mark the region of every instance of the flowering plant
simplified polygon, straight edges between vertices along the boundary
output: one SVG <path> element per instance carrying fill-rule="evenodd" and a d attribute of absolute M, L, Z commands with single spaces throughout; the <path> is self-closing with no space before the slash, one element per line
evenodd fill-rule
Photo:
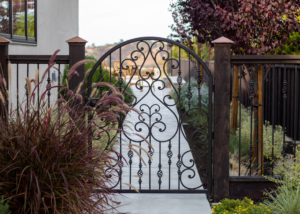
<path fill-rule="evenodd" d="M 229 198 L 224 199 L 217 205 L 212 207 L 212 213 L 217 214 L 225 214 L 223 213 L 230 214 L 241 214 L 239 213 L 248 214 L 272 214 L 272 213 L 268 207 L 262 204 L 254 204 L 252 200 L 246 197 L 242 200 L 241 200 L 227 199 Z"/>

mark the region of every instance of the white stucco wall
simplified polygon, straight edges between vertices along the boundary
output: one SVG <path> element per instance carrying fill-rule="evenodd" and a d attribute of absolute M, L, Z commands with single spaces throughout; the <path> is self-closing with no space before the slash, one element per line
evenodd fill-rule
<path fill-rule="evenodd" d="M 59 55 L 65 55 L 69 54 L 69 46 L 65 41 L 79 35 L 79 0 L 38 0 L 37 5 L 37 45 L 33 46 L 26 45 L 12 44 L 9 45 L 9 54 L 18 55 L 52 55 L 56 50 L 60 49 Z M 17 103 L 16 99 L 17 93 L 17 75 L 16 66 L 12 64 L 12 78 L 9 91 L 10 91 L 10 102 L 15 108 Z M 27 65 L 19 65 L 19 102 L 21 102 L 25 96 L 25 92 L 24 87 L 26 83 L 24 79 L 26 77 L 27 69 Z M 29 78 L 34 80 L 36 65 L 30 65 L 29 70 Z M 55 102 L 57 95 L 57 89 L 51 91 L 51 103 Z M 41 77 L 46 67 L 46 65 L 40 65 L 39 74 Z M 45 81 L 41 90 L 42 92 L 46 85 Z M 57 82 L 52 82 L 51 86 L 57 85 Z M 50 70 L 51 76 L 55 69 Z M 63 71 L 64 66 L 62 66 L 60 71 Z M 34 87 L 32 83 L 32 88 Z"/>
<path fill-rule="evenodd" d="M 68 45 L 65 41 L 73 37 L 78 36 L 79 30 L 79 13 L 78 0 L 38 0 L 37 5 L 37 46 L 15 45 L 11 44 L 9 48 L 9 54 L 28 54 L 32 55 L 37 54 L 52 54 L 55 50 L 59 49 L 61 50 L 59 54 L 68 54 Z"/>

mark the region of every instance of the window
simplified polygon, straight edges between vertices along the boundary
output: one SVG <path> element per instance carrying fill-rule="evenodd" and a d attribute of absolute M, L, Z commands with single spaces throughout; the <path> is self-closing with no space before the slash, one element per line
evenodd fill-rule
<path fill-rule="evenodd" d="M 37 0 L 0 0 L 0 35 L 13 41 L 19 43 L 30 43 L 35 44 L 37 40 L 36 39 L 36 4 Z"/>

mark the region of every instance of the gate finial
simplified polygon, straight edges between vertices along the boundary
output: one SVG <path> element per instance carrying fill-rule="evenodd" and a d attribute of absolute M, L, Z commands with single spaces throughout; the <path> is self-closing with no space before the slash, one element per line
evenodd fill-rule
<path fill-rule="evenodd" d="M 211 42 L 215 44 L 217 43 L 221 44 L 219 43 L 225 43 L 232 44 L 235 42 L 231 40 L 223 36 Z"/>
<path fill-rule="evenodd" d="M 87 43 L 87 41 L 83 39 L 78 36 L 76 36 L 66 41 L 68 43 Z"/>

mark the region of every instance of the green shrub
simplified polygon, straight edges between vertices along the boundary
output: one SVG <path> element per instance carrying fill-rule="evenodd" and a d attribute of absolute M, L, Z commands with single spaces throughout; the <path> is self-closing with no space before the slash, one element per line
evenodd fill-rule
<path fill-rule="evenodd" d="M 1 196 L 0 199 L 0 214 L 10 214 L 8 201 L 2 201 L 6 198 L 3 196 Z M 0 190 L 1 192 L 1 187 Z"/>
<path fill-rule="evenodd" d="M 101 82 L 110 82 L 110 73 L 107 69 L 103 69 L 102 74 L 103 77 L 100 81 L 99 79 L 100 73 L 99 66 L 92 77 L 92 83 Z M 124 101 L 127 103 L 132 103 L 134 100 L 134 98 L 129 96 L 134 94 L 129 84 L 127 88 L 126 88 L 126 92 L 128 92 L 124 94 Z M 88 55 L 84 57 L 86 58 L 84 59 L 90 59 L 96 61 L 94 62 L 89 62 L 85 64 L 85 71 L 87 71 L 90 69 L 92 69 L 97 61 L 97 60 L 94 56 Z M 70 66 L 66 65 L 64 71 L 61 84 L 66 87 L 66 81 L 68 81 L 68 77 L 69 67 Z M 118 80 L 116 77 L 112 76 L 111 77 L 111 82 L 114 86 L 118 88 L 119 86 Z M 124 80 L 121 86 L 122 86 L 123 90 L 126 86 L 126 82 Z M 107 91 L 110 89 L 106 86 L 104 86 L 103 89 L 103 91 Z M 85 86 L 86 90 L 88 86 L 86 81 Z M 67 92 L 61 92 L 62 96 L 63 95 Z M 85 79 L 88 80 L 88 74 Z"/>
<path fill-rule="evenodd" d="M 283 176 L 283 178 L 279 177 L 268 177 L 268 179 L 278 184 L 278 188 L 281 188 L 281 186 L 287 186 L 295 191 L 298 186 L 300 182 L 300 160 L 298 159 L 285 159 L 281 158 L 278 162 L 277 160 L 274 170 L 274 174 Z"/>
<path fill-rule="evenodd" d="M 251 112 L 250 108 L 245 108 L 242 104 L 241 107 L 241 160 L 245 161 L 249 158 L 248 154 L 250 142 L 250 128 L 251 116 Z M 263 131 L 264 135 L 263 137 L 264 145 L 264 156 L 269 159 L 272 159 L 272 127 L 267 120 L 263 127 Z M 283 131 L 281 126 L 275 126 L 274 133 L 274 158 L 279 158 L 282 150 Z M 238 155 L 239 149 L 239 123 L 238 128 L 235 135 L 232 131 L 230 137 L 230 155 Z M 254 130 L 254 118 L 253 116 L 252 130 Z M 239 117 L 239 111 L 238 114 Z"/>
<path fill-rule="evenodd" d="M 241 213 L 246 214 L 272 214 L 272 213 L 268 207 L 262 204 L 253 204 L 252 200 L 246 197 L 242 200 L 227 199 L 224 199 L 217 205 L 212 208 L 212 213 L 217 214 L 222 214 L 226 213 L 231 214 L 237 214 Z"/>
<path fill-rule="evenodd" d="M 299 42 L 300 38 L 300 34 L 298 32 L 294 32 L 292 33 L 291 33 L 286 43 L 281 49 L 281 47 L 277 47 L 274 52 L 274 55 L 282 54 L 287 55 L 299 55 L 300 53 L 300 44 Z"/>
<path fill-rule="evenodd" d="M 189 116 L 193 117 L 192 119 L 193 121 L 196 117 L 197 118 L 199 122 L 195 124 L 198 126 L 202 126 L 207 123 L 207 116 L 203 111 L 197 110 L 193 110 L 189 111 L 189 107 L 188 105 L 189 99 L 186 97 L 189 91 L 188 87 L 189 85 L 188 83 L 183 86 L 182 86 L 180 94 L 180 105 L 179 107 L 178 96 L 178 89 L 176 88 L 170 93 L 172 98 L 177 102 L 177 107 L 183 110 L 188 113 Z M 197 108 L 199 107 L 198 88 L 197 82 L 195 78 L 192 77 L 190 80 L 191 89 L 192 97 L 190 101 L 191 107 L 190 105 L 191 110 L 193 108 Z M 201 108 L 206 112 L 208 112 L 209 96 L 209 89 L 205 82 L 202 84 L 200 94 L 201 92 Z M 184 122 L 188 122 L 190 121 L 186 121 Z"/>
<path fill-rule="evenodd" d="M 275 174 L 282 175 L 284 179 L 276 178 L 270 178 L 268 179 L 278 184 L 277 189 L 269 192 L 264 193 L 269 197 L 270 201 L 265 201 L 265 205 L 269 206 L 273 213 L 280 214 L 299 214 L 300 208 L 300 184 L 299 186 L 300 178 L 300 164 L 298 159 L 294 162 L 291 158 L 290 160 L 283 160 L 276 170 L 275 169 Z"/>

